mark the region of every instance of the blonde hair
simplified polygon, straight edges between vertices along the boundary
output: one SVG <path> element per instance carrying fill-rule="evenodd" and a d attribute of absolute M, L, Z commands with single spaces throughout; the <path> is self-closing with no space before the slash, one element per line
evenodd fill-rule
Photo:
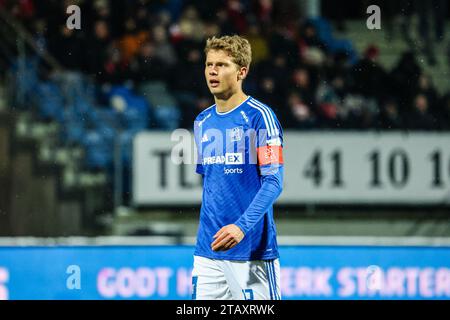
<path fill-rule="evenodd" d="M 251 46 L 248 40 L 244 38 L 237 35 L 230 36 L 214 37 L 207 39 L 206 45 L 204 51 L 206 55 L 210 50 L 223 50 L 227 52 L 231 55 L 233 62 L 240 67 L 249 67 L 251 62 L 252 54 L 251 50 Z"/>

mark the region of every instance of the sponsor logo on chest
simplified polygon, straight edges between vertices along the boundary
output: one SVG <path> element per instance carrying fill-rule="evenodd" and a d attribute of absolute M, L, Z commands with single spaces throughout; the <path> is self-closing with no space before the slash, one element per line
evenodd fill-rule
<path fill-rule="evenodd" d="M 234 165 L 239 165 L 243 164 L 243 154 L 241 153 L 226 153 L 225 156 L 217 156 L 205 157 L 203 160 L 203 165 L 217 164 Z"/>

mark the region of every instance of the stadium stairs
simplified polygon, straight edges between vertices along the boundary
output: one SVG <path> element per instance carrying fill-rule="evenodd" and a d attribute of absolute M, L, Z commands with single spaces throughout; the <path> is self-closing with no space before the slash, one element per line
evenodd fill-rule
<path fill-rule="evenodd" d="M 430 75 L 436 88 L 441 95 L 450 92 L 450 73 L 450 57 L 449 55 L 450 41 L 449 37 L 435 46 L 435 51 L 436 65 L 430 65 L 426 57 L 421 49 L 421 45 L 417 31 L 418 27 L 417 17 L 413 16 L 410 23 L 411 41 L 410 45 L 404 40 L 397 20 L 395 25 L 393 35 L 391 39 L 387 38 L 386 25 L 382 23 L 381 30 L 372 30 L 366 29 L 366 20 L 354 20 L 346 21 L 346 28 L 345 32 L 335 32 L 337 37 L 350 39 L 361 56 L 367 47 L 373 45 L 379 48 L 379 61 L 389 72 L 397 64 L 402 53 L 412 49 L 417 55 L 417 61 L 426 73 Z M 447 22 L 446 30 L 448 35 L 450 31 L 450 23 Z"/>
<path fill-rule="evenodd" d="M 12 113 L 1 111 L 0 116 L 0 135 L 1 163 L 0 184 L 2 188 L 0 204 L 0 236 L 34 236 L 47 237 L 77 235 L 86 235 L 97 230 L 93 230 L 98 213 L 104 209 L 104 199 L 107 187 L 105 173 L 96 173 L 80 172 L 77 164 L 81 159 L 83 155 L 79 148 L 67 148 L 53 147 L 52 143 L 53 137 L 57 129 L 54 124 L 42 124 L 33 122 L 28 112 Z"/>

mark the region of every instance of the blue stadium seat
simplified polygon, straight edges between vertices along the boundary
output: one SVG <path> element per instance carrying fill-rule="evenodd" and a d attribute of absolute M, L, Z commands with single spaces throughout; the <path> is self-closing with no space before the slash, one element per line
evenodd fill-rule
<path fill-rule="evenodd" d="M 92 130 L 87 132 L 83 138 L 82 143 L 85 148 L 85 166 L 89 169 L 107 169 L 111 167 L 113 163 L 113 146 L 109 136 L 111 132 L 106 132 L 107 130 Z"/>
<path fill-rule="evenodd" d="M 31 101 L 31 99 L 36 96 L 35 89 L 38 84 L 38 60 L 34 57 L 26 57 L 25 59 L 21 58 L 17 58 L 15 62 L 11 66 L 11 71 L 13 75 L 13 79 L 16 90 L 14 92 L 14 98 L 17 102 L 20 96 L 25 100 L 21 102 L 26 102 Z M 31 107 L 28 103 L 23 104 Z"/>
<path fill-rule="evenodd" d="M 129 99 L 129 100 L 127 105 L 125 109 L 122 113 L 122 119 L 125 129 L 138 130 L 143 130 L 148 128 L 148 124 L 150 120 L 150 112 L 147 101 L 143 98 L 139 97 L 133 97 Z"/>
<path fill-rule="evenodd" d="M 157 127 L 166 130 L 173 130 L 178 129 L 181 116 L 180 110 L 174 105 L 170 105 L 166 106 L 157 106 L 153 110 Z"/>
<path fill-rule="evenodd" d="M 87 119 L 93 108 L 93 106 L 87 101 L 83 99 L 75 99 L 73 102 L 72 106 L 74 111 L 80 116 L 84 119 Z"/>
<path fill-rule="evenodd" d="M 109 92 L 106 92 L 106 96 L 110 101 L 112 97 L 117 96 L 122 97 L 126 102 L 130 97 L 134 96 L 133 95 L 132 91 L 128 88 L 124 86 L 113 86 L 110 90 Z"/>
<path fill-rule="evenodd" d="M 319 38 L 326 46 L 330 52 L 334 54 L 340 52 L 345 52 L 349 56 L 349 60 L 351 64 L 355 64 L 358 60 L 358 55 L 351 41 L 346 39 L 336 39 L 333 35 L 332 28 L 330 24 L 326 19 L 320 17 L 308 19 L 316 29 Z"/>
<path fill-rule="evenodd" d="M 105 126 L 118 129 L 121 128 L 121 122 L 120 115 L 118 112 L 111 108 L 107 107 L 102 107 L 104 108 L 96 108 L 91 110 L 91 116 L 96 119 L 94 120 L 96 121 L 93 126 L 99 128 Z"/>
<path fill-rule="evenodd" d="M 85 135 L 85 128 L 81 125 L 78 123 L 74 122 L 70 123 L 70 122 L 64 126 L 62 138 L 69 145 L 82 143 Z"/>
<path fill-rule="evenodd" d="M 169 92 L 166 83 L 159 81 L 149 81 L 141 84 L 139 91 L 142 94 L 152 107 L 151 111 L 155 119 L 156 127 L 165 130 L 172 130 L 178 128 L 180 120 L 181 113 L 177 106 L 177 101 Z"/>
<path fill-rule="evenodd" d="M 48 81 L 44 82 L 41 82 L 37 84 L 35 92 L 35 99 L 38 108 L 39 116 L 45 119 L 55 120 L 61 123 L 64 119 L 64 102 L 59 87 L 55 83 Z"/>
<path fill-rule="evenodd" d="M 149 81 L 142 83 L 139 87 L 139 93 L 146 98 L 149 103 L 153 106 L 168 105 L 176 105 L 176 101 L 174 97 L 170 93 L 165 82 L 159 81 Z"/>
<path fill-rule="evenodd" d="M 117 112 L 120 118 L 123 129 L 142 130 L 149 127 L 148 126 L 151 108 L 147 100 L 140 96 L 135 95 L 131 90 L 123 86 L 113 86 L 110 91 L 106 93 L 111 105 Z"/>

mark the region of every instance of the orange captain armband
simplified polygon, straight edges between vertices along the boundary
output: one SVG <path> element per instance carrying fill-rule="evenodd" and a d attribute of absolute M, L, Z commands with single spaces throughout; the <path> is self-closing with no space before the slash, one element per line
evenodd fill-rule
<path fill-rule="evenodd" d="M 257 149 L 258 159 L 258 163 L 260 166 L 264 165 L 283 164 L 282 146 L 263 146 L 258 148 Z"/>

